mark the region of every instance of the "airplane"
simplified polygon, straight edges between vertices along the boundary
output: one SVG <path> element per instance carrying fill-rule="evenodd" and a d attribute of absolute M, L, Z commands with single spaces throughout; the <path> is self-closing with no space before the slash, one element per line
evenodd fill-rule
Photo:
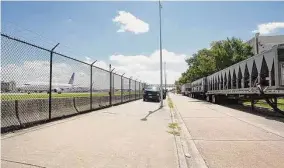
<path fill-rule="evenodd" d="M 17 89 L 22 92 L 22 91 L 30 93 L 31 92 L 49 92 L 49 82 L 29 82 L 22 85 L 22 86 Z M 52 91 L 57 93 L 60 94 L 63 92 L 73 91 L 77 89 L 81 88 L 83 87 L 78 87 L 74 85 L 74 81 L 75 73 L 73 73 L 68 83 L 69 84 L 61 83 L 52 83 Z"/>

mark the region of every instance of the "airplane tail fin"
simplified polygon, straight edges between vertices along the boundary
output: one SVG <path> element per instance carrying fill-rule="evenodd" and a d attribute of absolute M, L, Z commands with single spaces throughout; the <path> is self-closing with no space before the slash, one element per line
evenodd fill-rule
<path fill-rule="evenodd" d="M 74 83 L 74 79 L 75 73 L 73 73 L 68 83 L 69 84 L 73 84 Z"/>

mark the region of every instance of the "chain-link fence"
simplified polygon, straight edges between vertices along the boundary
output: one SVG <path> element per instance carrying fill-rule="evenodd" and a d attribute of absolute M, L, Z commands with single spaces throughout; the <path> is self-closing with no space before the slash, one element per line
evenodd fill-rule
<path fill-rule="evenodd" d="M 38 46 L 9 36 L 4 34 L 1 34 L 1 119 L 1 132 L 12 130 L 62 117 L 69 116 L 102 108 L 142 98 L 142 89 L 144 84 L 125 77 L 107 70 L 97 67 L 92 64 L 87 63 Z"/>

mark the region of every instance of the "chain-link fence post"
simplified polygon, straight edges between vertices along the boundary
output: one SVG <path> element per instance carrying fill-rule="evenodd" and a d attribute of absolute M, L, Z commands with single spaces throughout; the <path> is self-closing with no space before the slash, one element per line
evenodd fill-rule
<path fill-rule="evenodd" d="M 128 89 L 129 93 L 129 101 L 131 98 L 131 76 L 129 79 L 129 91 Z"/>
<path fill-rule="evenodd" d="M 112 95 L 113 89 L 112 90 L 113 85 L 112 87 L 113 82 L 112 79 L 113 81 L 112 73 L 115 68 L 114 67 L 111 71 L 111 63 L 109 66 L 110 70 L 109 71 L 110 79 L 110 83 L 109 98 L 109 104 L 112 105 L 112 99 L 113 93 Z"/>
<path fill-rule="evenodd" d="M 115 101 L 115 95 L 116 97 L 115 92 L 115 79 L 114 78 L 115 74 L 113 72 L 112 75 L 112 95 Z"/>
<path fill-rule="evenodd" d="M 112 96 L 111 92 L 112 88 L 111 90 L 112 86 L 112 81 L 111 72 L 112 74 L 111 68 L 111 64 L 109 64 L 109 69 L 110 81 L 109 86 L 110 84 L 109 93 L 109 105 L 113 104 L 112 103 L 111 101 L 113 100 L 111 98 Z"/>
<path fill-rule="evenodd" d="M 141 83 L 139 81 L 139 93 L 138 91 L 139 95 L 138 93 L 139 100 L 140 98 L 141 92 L 140 88 L 141 89 L 140 87 Z"/>
<path fill-rule="evenodd" d="M 125 73 L 121 75 L 121 103 L 123 103 L 123 98 L 124 97 L 123 94 L 124 96 L 123 92 L 124 94 L 123 89 L 124 89 L 123 86 L 124 82 L 123 81 L 123 77 Z"/>
<path fill-rule="evenodd" d="M 97 63 L 97 60 L 96 60 L 91 64 L 90 65 L 90 110 L 94 109 L 92 108 L 93 100 L 92 91 L 93 93 L 93 84 L 92 80 L 94 79 L 92 79 L 93 73 L 93 66 L 96 61 Z"/>
<path fill-rule="evenodd" d="M 137 97 L 136 96 L 136 80 L 134 80 L 135 84 L 135 88 L 134 86 L 135 90 L 135 101 Z"/>
<path fill-rule="evenodd" d="M 123 76 L 121 76 L 121 104 L 123 101 Z"/>
<path fill-rule="evenodd" d="M 50 77 L 49 82 L 49 120 L 51 119 L 52 103 L 52 93 L 51 95 L 52 89 L 52 76 L 53 70 L 52 72 L 53 66 L 53 53 L 55 49 L 59 44 L 58 42 L 58 44 L 54 46 L 50 52 L 50 72 L 49 76 L 50 74 L 49 79 Z"/>

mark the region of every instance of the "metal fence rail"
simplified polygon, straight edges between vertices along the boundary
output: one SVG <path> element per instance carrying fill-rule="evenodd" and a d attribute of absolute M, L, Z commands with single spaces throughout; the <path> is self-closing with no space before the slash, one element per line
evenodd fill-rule
<path fill-rule="evenodd" d="M 1 33 L 1 55 L 2 59 L 1 64 L 1 132 L 6 132 L 12 130 L 21 128 L 38 123 L 49 121 L 66 116 L 70 116 L 126 102 L 142 98 L 142 90 L 144 83 L 139 82 L 93 65 L 67 56 L 56 52 L 52 49 L 47 49 L 12 37 Z"/>

